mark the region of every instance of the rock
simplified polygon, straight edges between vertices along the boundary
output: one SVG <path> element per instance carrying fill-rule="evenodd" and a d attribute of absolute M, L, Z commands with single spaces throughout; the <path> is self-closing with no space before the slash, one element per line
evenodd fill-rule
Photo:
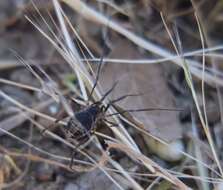
<path fill-rule="evenodd" d="M 150 137 L 146 137 L 148 138 L 144 138 L 151 151 L 164 160 L 171 162 L 175 162 L 180 160 L 185 156 L 180 152 L 185 151 L 185 149 L 182 140 L 175 140 L 169 143 L 168 142 L 169 146 L 167 146 L 155 140 Z"/>

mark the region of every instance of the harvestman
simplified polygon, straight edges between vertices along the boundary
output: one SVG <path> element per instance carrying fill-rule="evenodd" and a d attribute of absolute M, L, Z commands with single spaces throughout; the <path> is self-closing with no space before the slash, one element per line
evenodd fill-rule
<path fill-rule="evenodd" d="M 94 102 L 90 105 L 87 106 L 83 109 L 75 113 L 74 112 L 74 116 L 70 118 L 67 124 L 63 129 L 66 135 L 67 139 L 72 141 L 73 138 L 76 142 L 78 142 L 76 145 L 76 149 L 83 144 L 86 143 L 95 132 L 97 128 L 99 123 L 107 123 L 111 124 L 111 128 L 113 126 L 117 126 L 116 124 L 106 119 L 106 113 L 110 106 L 111 106 L 115 103 L 120 101 L 130 96 L 137 96 L 141 94 L 130 94 L 124 95 L 114 100 L 109 101 L 108 105 L 104 105 L 103 102 L 108 95 L 112 92 L 117 84 L 117 82 L 113 84 L 113 85 L 103 96 L 99 101 Z M 100 61 L 99 65 L 97 69 L 96 79 L 92 89 L 89 96 L 89 99 L 92 99 L 92 96 L 95 89 L 97 85 L 101 68 L 103 61 L 103 56 Z M 160 108 L 156 109 L 152 108 L 150 109 L 125 110 L 124 112 L 128 112 L 145 111 L 159 110 L 176 111 L 176 109 L 170 109 Z M 54 125 L 66 117 L 64 117 L 64 112 L 61 112 L 58 116 L 58 117 L 54 123 Z M 74 151 L 71 158 L 70 166 L 71 170 L 72 168 L 74 157 L 76 152 Z M 50 125 L 50 126 L 43 130 L 42 134 L 43 133 L 53 125 Z M 103 146 L 101 147 L 105 148 L 106 146 L 105 142 L 103 141 L 102 140 Z M 109 116 L 113 115 L 122 114 L 120 113 L 113 113 L 115 114 L 110 114 Z"/>

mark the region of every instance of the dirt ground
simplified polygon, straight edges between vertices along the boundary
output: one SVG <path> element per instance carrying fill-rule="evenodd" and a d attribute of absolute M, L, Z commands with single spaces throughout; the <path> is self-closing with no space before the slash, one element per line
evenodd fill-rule
<path fill-rule="evenodd" d="M 0 2 L 0 145 L 0 189 L 25 190 L 54 190 L 147 189 L 190 189 L 207 190 L 222 189 L 222 175 L 221 171 L 222 159 L 222 72 L 221 74 L 223 19 L 221 1 L 190 1 L 186 0 L 178 1 L 147 0 L 77 1 L 74 8 L 64 0 L 59 2 L 65 14 L 63 18 L 70 37 L 71 47 L 68 42 L 53 1 L 32 0 L 6 0 Z M 113 108 L 123 117 L 109 123 L 97 122 L 95 128 L 98 139 L 90 134 L 86 138 L 94 138 L 84 144 L 82 151 L 96 160 L 97 165 L 85 155 L 74 150 L 77 144 L 67 138 L 66 125 L 53 123 L 67 103 L 74 114 L 88 107 L 87 102 L 84 98 L 78 76 L 70 64 L 78 60 L 84 64 L 93 81 L 99 76 L 97 87 L 103 95 L 117 82 L 116 86 L 106 98 L 111 101 L 126 95 L 131 95 L 116 102 Z M 87 79 L 82 76 L 83 81 L 89 96 L 91 88 Z M 75 161 L 71 170 L 70 162 L 73 152 Z M 103 155 L 109 146 L 109 160 Z M 111 112 L 105 113 L 105 118 L 109 120 Z M 97 75 L 97 70 L 102 59 L 103 63 Z M 88 67 L 88 63 L 93 68 L 95 76 Z M 118 143 L 117 147 L 113 147 L 109 142 Z M 63 123 L 69 121 L 69 116 L 62 120 Z M 76 49 L 76 55 L 72 50 L 72 44 Z M 168 143 L 171 148 L 162 145 Z M 127 172 L 127 176 L 122 173 L 123 170 Z M 191 74 L 188 79 L 187 70 Z M 48 127 L 46 133 L 41 132 Z M 179 153 L 179 149 L 186 154 Z M 125 144 L 123 149 L 120 143 Z M 108 144 L 103 144 L 105 139 Z M 188 84 L 191 78 L 192 84 Z M 151 165 L 153 169 L 146 166 Z M 113 127 L 108 126 L 112 123 Z"/>

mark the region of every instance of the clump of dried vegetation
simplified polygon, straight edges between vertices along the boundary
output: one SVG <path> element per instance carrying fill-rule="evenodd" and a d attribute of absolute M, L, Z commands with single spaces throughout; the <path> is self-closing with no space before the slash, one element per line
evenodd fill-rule
<path fill-rule="evenodd" d="M 137 1 L 113 0 L 82 1 L 78 0 L 26 1 L 14 1 L 0 3 L 0 8 L 5 10 L 0 17 L 1 29 L 0 92 L 0 189 L 130 189 L 146 190 L 155 189 L 179 189 L 218 190 L 223 187 L 222 153 L 222 127 L 223 123 L 221 53 L 223 47 L 221 44 L 222 1 L 165 1 L 141 0 Z M 68 139 L 65 130 L 69 117 L 102 99 L 105 106 L 113 100 L 117 100 L 107 109 L 103 122 L 96 122 L 93 132 L 88 134 L 88 140 L 79 145 L 78 138 Z M 57 120 L 62 110 L 66 112 L 66 118 Z M 102 98 L 107 91 L 111 90 L 106 98 Z"/>

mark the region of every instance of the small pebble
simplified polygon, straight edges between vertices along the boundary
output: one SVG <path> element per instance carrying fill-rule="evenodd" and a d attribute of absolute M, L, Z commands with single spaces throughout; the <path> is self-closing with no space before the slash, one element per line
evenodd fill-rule
<path fill-rule="evenodd" d="M 184 155 L 180 152 L 185 151 L 185 149 L 182 140 L 177 140 L 167 143 L 169 144 L 168 146 L 161 143 L 151 138 L 145 138 L 146 141 L 148 146 L 149 146 L 150 150 L 164 160 L 171 162 L 173 162 L 178 161 L 182 159 Z"/>

